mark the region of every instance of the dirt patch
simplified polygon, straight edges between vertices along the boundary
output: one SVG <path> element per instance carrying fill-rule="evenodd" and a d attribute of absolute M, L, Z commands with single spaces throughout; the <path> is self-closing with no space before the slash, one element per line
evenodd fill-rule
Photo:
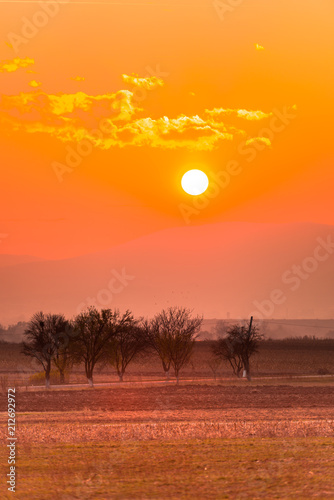
<path fill-rule="evenodd" d="M 17 412 L 44 412 L 81 411 L 85 409 L 90 409 L 96 411 L 142 411 L 171 410 L 212 410 L 242 408 L 270 408 L 274 409 L 289 408 L 334 408 L 334 392 L 332 387 L 328 386 L 319 387 L 271 386 L 257 386 L 255 391 L 253 387 L 227 386 L 190 385 L 184 386 L 155 387 L 128 389 L 101 389 L 65 391 L 21 392 L 17 394 Z M 0 395 L 0 408 L 6 408 L 6 396 Z"/>

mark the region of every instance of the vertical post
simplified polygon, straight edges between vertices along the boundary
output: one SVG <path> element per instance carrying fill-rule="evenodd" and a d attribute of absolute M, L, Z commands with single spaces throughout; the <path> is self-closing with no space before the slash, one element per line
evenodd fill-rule
<path fill-rule="evenodd" d="M 247 366 L 244 365 L 243 377 L 245 378 L 246 376 L 249 381 L 252 379 L 251 378 L 250 372 L 249 359 L 247 354 Z M 250 337 L 251 336 L 251 332 L 253 320 L 253 316 L 251 316 L 249 325 L 248 334 L 248 341 Z"/>
<path fill-rule="evenodd" d="M 250 320 L 249 329 L 248 335 L 250 338 L 251 331 L 253 320 L 253 316 L 251 316 Z"/>

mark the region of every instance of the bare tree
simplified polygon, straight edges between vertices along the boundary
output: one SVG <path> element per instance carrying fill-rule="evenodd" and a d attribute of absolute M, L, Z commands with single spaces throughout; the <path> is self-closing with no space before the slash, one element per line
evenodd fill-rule
<path fill-rule="evenodd" d="M 32 318 L 23 334 L 27 340 L 27 341 L 23 343 L 23 348 L 22 352 L 27 356 L 35 358 L 41 363 L 45 373 L 45 384 L 48 389 L 50 386 L 50 376 L 52 361 L 57 353 L 57 350 L 59 346 L 59 339 L 66 329 L 68 323 L 63 315 L 51 314 L 46 315 L 42 312 L 37 312 Z"/>
<path fill-rule="evenodd" d="M 221 358 L 214 355 L 212 355 L 206 362 L 212 373 L 215 380 L 217 379 L 217 373 L 222 361 L 222 359 Z"/>
<path fill-rule="evenodd" d="M 166 310 L 163 310 L 152 319 L 147 330 L 148 340 L 148 344 L 159 355 L 167 380 L 169 377 L 170 366 L 172 366 L 178 383 L 179 383 L 179 373 L 182 367 L 189 362 L 197 333 L 202 323 L 203 319 L 199 317 L 191 318 L 191 312 L 187 309 L 179 307 L 171 307 Z"/>
<path fill-rule="evenodd" d="M 240 325 L 236 324 L 226 329 L 224 336 L 217 341 L 215 343 L 212 348 L 213 354 L 219 358 L 228 362 L 231 366 L 235 375 L 239 376 L 240 378 L 243 368 L 246 372 L 248 380 L 251 380 L 250 367 L 250 359 L 252 355 L 258 351 L 259 342 L 265 337 L 256 326 L 252 326 L 252 319 L 250 325 Z"/>
<path fill-rule="evenodd" d="M 148 344 L 151 349 L 157 353 L 161 361 L 166 380 L 169 380 L 170 376 L 171 356 L 171 338 L 167 331 L 161 329 L 155 320 L 153 325 L 153 321 L 146 330 L 148 340 Z"/>
<path fill-rule="evenodd" d="M 73 359 L 71 355 L 71 350 L 74 331 L 73 326 L 69 321 L 66 321 L 65 328 L 63 333 L 57 337 L 56 342 L 56 349 L 55 353 L 53 357 L 53 362 L 59 372 L 60 380 L 60 384 L 65 384 L 65 375 L 72 366 L 73 364 Z"/>
<path fill-rule="evenodd" d="M 190 360 L 192 353 L 195 341 L 196 335 L 196 329 L 192 332 L 187 332 L 180 330 L 176 331 L 173 337 L 172 349 L 171 356 L 171 363 L 174 369 L 175 376 L 178 384 L 179 384 L 179 374 L 182 367 L 186 365 Z"/>
<path fill-rule="evenodd" d="M 223 360 L 228 362 L 231 366 L 235 375 L 240 377 L 242 372 L 243 364 L 240 345 L 236 340 L 230 340 L 230 338 L 219 338 L 212 347 L 212 352 L 219 360 Z"/>
<path fill-rule="evenodd" d="M 124 374 L 128 365 L 141 353 L 145 350 L 146 344 L 146 339 L 143 328 L 130 312 L 129 310 L 124 315 L 119 318 L 114 328 L 114 334 L 109 341 L 106 353 L 107 359 L 110 364 L 115 367 L 120 380 L 123 381 Z"/>
<path fill-rule="evenodd" d="M 71 356 L 74 363 L 84 363 L 85 371 L 89 385 L 93 387 L 93 374 L 96 364 L 104 359 L 108 343 L 114 335 L 115 327 L 119 319 L 119 313 L 116 309 L 114 312 L 109 309 L 104 309 L 99 311 L 94 307 L 89 307 L 88 309 L 77 315 L 74 321 L 74 327 L 75 333 L 73 340 L 71 351 Z"/>

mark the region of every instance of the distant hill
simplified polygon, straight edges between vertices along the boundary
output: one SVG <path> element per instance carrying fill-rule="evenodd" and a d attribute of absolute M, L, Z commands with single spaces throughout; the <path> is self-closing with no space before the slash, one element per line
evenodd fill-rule
<path fill-rule="evenodd" d="M 13 342 L 17 342 L 15 343 L 22 342 L 23 340 L 23 334 L 28 324 L 24 322 L 20 322 L 14 325 L 11 325 L 7 328 L 0 327 L 0 341 Z"/>
<path fill-rule="evenodd" d="M 334 240 L 334 227 L 314 224 L 282 224 L 220 223 L 216 224 L 173 228 L 136 239 L 99 253 L 58 261 L 26 260 L 34 258 L 23 257 L 16 263 L 7 256 L 3 256 L 2 264 L 7 260 L 7 264 L 0 267 L 0 323 L 6 324 L 27 320 L 35 311 L 60 312 L 72 316 L 86 304 L 93 303 L 100 307 L 130 308 L 137 315 L 151 316 L 162 308 L 172 305 L 183 305 L 208 318 L 243 318 L 260 311 L 274 290 L 280 289 L 285 297 L 283 303 L 274 306 L 267 318 L 334 318 L 334 253 L 316 263 L 317 270 L 304 274 L 307 278 L 301 279 L 297 290 L 292 291 L 292 266 L 306 262 L 310 267 L 314 252 L 318 245 L 318 238 Z M 123 272 L 133 278 L 122 283 L 113 275 Z M 291 283 L 283 283 L 281 277 L 287 272 Z"/>
<path fill-rule="evenodd" d="M 266 339 L 270 338 L 274 340 L 296 337 L 305 337 L 330 338 L 334 339 L 334 319 L 326 320 L 309 320 L 305 319 L 301 320 L 292 319 L 288 320 L 280 319 L 270 319 L 263 322 L 254 320 L 254 324 L 258 326 L 265 335 Z M 226 328 L 233 324 L 243 321 L 239 319 L 204 319 L 201 330 L 198 336 L 198 340 L 216 340 L 219 336 L 217 333 L 216 326 L 219 322 Z M 24 338 L 23 333 L 27 326 L 27 322 L 20 322 L 7 328 L 0 327 L 0 341 L 13 342 L 22 342 Z"/>
<path fill-rule="evenodd" d="M 0 268 L 3 267 L 7 267 L 15 265 L 24 264 L 34 262 L 40 262 L 44 260 L 44 259 L 32 256 L 24 255 L 23 256 L 17 255 L 0 254 Z"/>
<path fill-rule="evenodd" d="M 334 338 L 334 319 L 321 320 L 315 319 L 267 319 L 263 321 L 254 320 L 254 324 L 258 326 L 265 335 L 266 338 L 277 339 L 281 339 L 295 337 L 305 337 L 303 336 L 322 338 Z M 242 319 L 204 319 L 199 337 L 199 340 L 211 340 L 217 338 L 216 326 L 219 322 L 226 328 L 233 324 L 242 322 Z"/>

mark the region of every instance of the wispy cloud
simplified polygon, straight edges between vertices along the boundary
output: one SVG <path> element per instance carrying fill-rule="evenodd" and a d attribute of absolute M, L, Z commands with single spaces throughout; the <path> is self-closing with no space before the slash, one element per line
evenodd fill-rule
<path fill-rule="evenodd" d="M 231 117 L 242 118 L 246 120 L 255 121 L 264 120 L 262 119 L 269 118 L 273 113 L 266 113 L 260 110 L 253 111 L 242 109 L 234 109 L 226 108 L 228 109 L 220 108 L 215 108 L 212 110 L 205 110 L 205 113 L 209 116 L 215 119 L 225 119 Z"/>
<path fill-rule="evenodd" d="M 247 140 L 245 144 L 246 144 L 246 146 L 256 143 L 259 143 L 264 145 L 265 146 L 269 147 L 271 146 L 271 142 L 269 138 L 263 137 L 255 137 Z"/>
<path fill-rule="evenodd" d="M 122 80 L 126 83 L 136 87 L 143 88 L 147 90 L 152 90 L 158 87 L 162 87 L 164 84 L 164 80 L 155 76 L 147 77 L 140 77 L 136 74 L 130 75 L 131 76 L 124 74 L 122 76 Z"/>
<path fill-rule="evenodd" d="M 12 96 L 1 96 L 0 101 L 0 127 L 14 131 L 21 130 L 27 133 L 46 133 L 61 141 L 78 143 L 84 139 L 89 140 L 96 148 L 107 149 L 114 147 L 146 147 L 170 149 L 185 149 L 203 151 L 210 151 L 225 143 L 230 143 L 235 140 L 247 140 L 249 145 L 253 141 L 258 141 L 264 146 L 270 146 L 271 142 L 255 129 L 251 122 L 269 121 L 273 114 L 258 110 L 253 110 L 222 108 L 206 109 L 203 113 L 189 116 L 182 114 L 175 117 L 163 116 L 159 118 L 143 116 L 144 110 L 138 107 L 133 91 L 127 90 L 120 90 L 114 93 L 93 96 L 82 92 L 70 94 L 48 94 L 40 90 Z M 133 76 L 136 86 L 160 87 L 159 78 L 153 77 L 141 78 Z"/>
<path fill-rule="evenodd" d="M 31 87 L 35 87 L 36 88 L 40 86 L 41 86 L 41 82 L 37 82 L 36 80 L 33 80 L 29 82 L 29 84 Z"/>
<path fill-rule="evenodd" d="M 27 58 L 23 59 L 19 58 L 15 58 L 11 60 L 0 61 L 0 72 L 14 72 L 21 68 L 25 68 L 29 66 L 34 64 L 34 59 Z"/>

